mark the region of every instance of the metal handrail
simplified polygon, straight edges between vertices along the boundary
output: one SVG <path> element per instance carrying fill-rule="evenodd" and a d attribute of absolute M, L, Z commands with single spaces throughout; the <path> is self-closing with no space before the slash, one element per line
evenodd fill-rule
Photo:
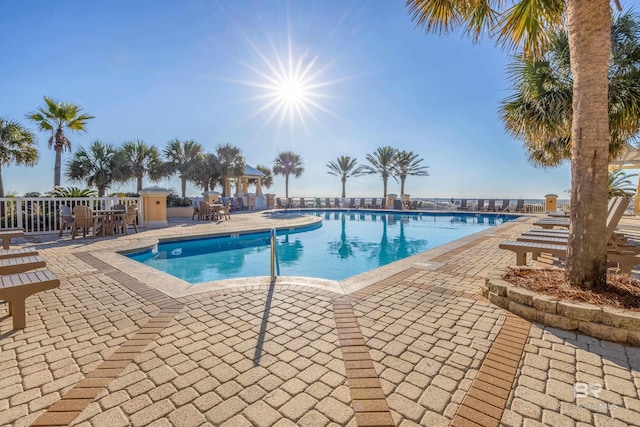
<path fill-rule="evenodd" d="M 280 275 L 280 271 L 278 255 L 276 243 L 276 229 L 272 228 L 270 232 L 270 258 L 271 270 L 270 268 L 271 276 L 271 281 L 274 281 L 277 273 L 277 275 Z"/>

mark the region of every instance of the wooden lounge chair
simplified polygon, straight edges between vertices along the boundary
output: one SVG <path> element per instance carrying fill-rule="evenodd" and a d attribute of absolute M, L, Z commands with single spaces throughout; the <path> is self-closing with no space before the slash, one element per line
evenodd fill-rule
<path fill-rule="evenodd" d="M 24 237 L 24 230 L 16 228 L 14 229 L 4 229 L 0 230 L 0 238 L 3 243 L 3 249 L 10 249 L 10 239 L 15 238 Z"/>
<path fill-rule="evenodd" d="M 47 270 L 9 275 L 0 277 L 0 300 L 4 300 L 9 302 L 9 313 L 13 318 L 13 329 L 24 329 L 26 326 L 26 306 L 25 302 L 27 297 L 39 292 L 59 287 L 60 282 L 52 272 Z"/>
<path fill-rule="evenodd" d="M 563 237 L 551 237 L 541 236 L 539 239 L 534 236 L 520 236 L 519 241 L 505 241 L 500 244 L 499 248 L 513 251 L 516 255 L 516 265 L 526 265 L 527 254 L 531 253 L 534 260 L 538 258 L 541 253 L 548 253 L 563 260 L 566 256 L 567 248 L 567 239 Z M 608 260 L 617 262 L 621 271 L 626 273 L 630 272 L 632 266 L 640 262 L 640 258 L 637 258 L 637 252 L 623 243 L 616 243 L 614 231 L 629 203 L 629 198 L 620 198 L 614 202 L 610 210 L 607 218 L 606 235 L 608 246 Z"/>
<path fill-rule="evenodd" d="M 7 275 L 21 273 L 40 268 L 45 267 L 46 263 L 43 258 L 37 255 L 32 256 L 28 256 L 8 258 L 0 259 L 0 275 Z"/>
<path fill-rule="evenodd" d="M 39 254 L 39 252 L 31 248 L 19 248 L 13 249 L 0 250 L 0 259 L 12 258 L 28 256 L 34 256 Z"/>

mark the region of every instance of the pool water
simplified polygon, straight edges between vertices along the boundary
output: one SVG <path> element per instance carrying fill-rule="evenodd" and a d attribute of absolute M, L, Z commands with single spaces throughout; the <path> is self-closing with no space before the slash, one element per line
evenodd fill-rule
<path fill-rule="evenodd" d="M 309 211 L 308 214 L 322 217 L 322 224 L 288 232 L 277 231 L 277 248 L 280 264 L 280 276 L 305 276 L 336 280 L 341 280 L 390 263 L 483 230 L 514 218 L 515 216 L 480 214 L 370 213 L 347 211 Z M 268 276 L 270 272 L 269 233 L 253 233 L 237 236 L 185 240 L 161 243 L 156 250 L 126 255 L 131 258 L 193 284 L 232 278 L 256 276 Z"/>

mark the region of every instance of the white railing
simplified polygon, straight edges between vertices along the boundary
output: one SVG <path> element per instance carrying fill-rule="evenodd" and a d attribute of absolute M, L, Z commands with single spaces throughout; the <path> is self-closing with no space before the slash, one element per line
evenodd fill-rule
<path fill-rule="evenodd" d="M 143 210 L 142 198 L 136 197 L 71 197 L 67 198 L 37 197 L 6 197 L 0 199 L 0 229 L 11 228 L 23 228 L 27 234 L 54 232 L 59 231 L 60 221 L 60 206 L 66 205 L 72 208 L 77 205 L 85 205 L 95 210 L 107 210 L 118 204 L 128 205 L 137 204 L 139 208 L 138 215 L 140 224 L 143 217 Z"/>

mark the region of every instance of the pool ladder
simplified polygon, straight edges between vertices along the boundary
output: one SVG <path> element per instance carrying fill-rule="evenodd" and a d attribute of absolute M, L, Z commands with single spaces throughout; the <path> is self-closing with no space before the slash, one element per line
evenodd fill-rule
<path fill-rule="evenodd" d="M 272 283 L 276 277 L 276 275 L 280 275 L 280 271 L 278 255 L 276 243 L 276 229 L 272 228 L 270 232 L 270 258 L 271 270 L 270 268 L 271 276 Z"/>

